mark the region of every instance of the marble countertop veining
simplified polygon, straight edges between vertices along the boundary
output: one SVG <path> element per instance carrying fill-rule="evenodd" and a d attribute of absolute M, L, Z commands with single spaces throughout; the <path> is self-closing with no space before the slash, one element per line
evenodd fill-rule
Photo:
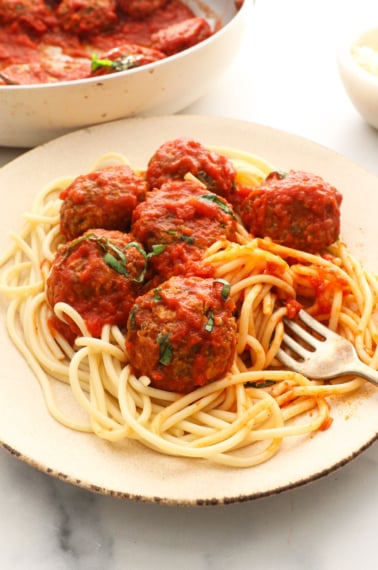
<path fill-rule="evenodd" d="M 376 508 L 378 504 L 378 489 L 376 478 L 378 457 L 375 446 L 342 469 L 318 481 L 285 493 L 251 502 L 218 507 L 184 508 L 121 501 L 113 498 L 96 495 L 48 477 L 4 453 L 0 456 L 1 508 L 1 532 L 0 567 L 5 569 L 50 570 L 108 570 L 160 568 L 211 570 L 262 568 L 269 570 L 324 570 L 362 568 L 366 570 L 375 569 Z"/>
<path fill-rule="evenodd" d="M 374 444 L 353 461 L 337 471 L 307 485 L 273 496 L 250 502 L 218 507 L 186 508 L 130 502 L 95 494 L 50 477 L 21 462 L 4 450 L 0 450 L 0 568 L 6 570 L 146 570 L 151 568 L 211 570 L 241 570 L 252 568 L 267 570 L 372 570 L 377 567 L 376 548 L 378 497 L 378 447 Z M 356 113 L 344 92 L 336 68 L 336 49 L 344 34 L 367 21 L 378 25 L 378 9 L 375 0 L 361 0 L 357 3 L 347 3 L 342 0 L 257 0 L 249 29 L 237 58 L 211 92 L 185 110 L 184 113 L 220 115 L 252 121 L 295 133 L 337 151 L 378 176 L 378 132 L 367 126 Z M 21 149 L 0 149 L 0 165 L 21 154 Z"/>

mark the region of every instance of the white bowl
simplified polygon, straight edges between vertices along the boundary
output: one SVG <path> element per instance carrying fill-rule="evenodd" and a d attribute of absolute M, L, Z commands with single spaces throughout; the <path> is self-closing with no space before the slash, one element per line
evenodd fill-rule
<path fill-rule="evenodd" d="M 32 147 L 77 129 L 126 117 L 171 114 L 178 112 L 206 93 L 220 76 L 238 51 L 248 19 L 249 10 L 253 4 L 253 0 L 246 0 L 238 12 L 233 0 L 184 0 L 197 14 L 206 17 L 205 4 L 221 18 L 224 26 L 210 38 L 191 48 L 160 61 L 127 71 L 101 77 L 51 84 L 0 87 L 0 146 L 19 147 Z"/>
<path fill-rule="evenodd" d="M 378 129 L 378 27 L 374 27 L 360 34 L 352 41 L 343 46 L 338 55 L 338 67 L 341 78 L 347 94 L 355 108 L 368 124 Z"/>

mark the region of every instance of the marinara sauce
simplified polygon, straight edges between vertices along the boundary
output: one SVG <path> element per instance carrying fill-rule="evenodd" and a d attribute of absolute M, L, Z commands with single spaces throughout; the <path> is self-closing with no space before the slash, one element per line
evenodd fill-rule
<path fill-rule="evenodd" d="M 0 0 L 0 85 L 13 84 L 38 84 L 87 78 L 94 74 L 122 71 L 148 63 L 186 49 L 207 38 L 221 26 L 219 19 L 215 18 L 216 25 L 211 29 L 207 19 L 197 17 L 189 6 L 179 0 L 80 0 L 47 1 L 43 0 Z M 112 51 L 123 46 L 122 53 Z"/>
<path fill-rule="evenodd" d="M 244 198 L 234 206 L 240 215 L 244 225 L 251 234 L 260 237 L 269 237 L 274 241 L 282 245 L 313 253 L 321 253 L 338 238 L 340 230 L 340 208 L 342 200 L 342 194 L 321 177 L 308 172 L 298 171 L 291 171 L 287 173 L 271 172 L 263 183 L 245 193 Z"/>
<path fill-rule="evenodd" d="M 90 333 L 95 337 L 99 337 L 105 324 L 124 326 L 136 298 L 142 291 L 146 270 L 146 258 L 142 247 L 131 234 L 115 231 L 108 231 L 101 229 L 92 229 L 76 239 L 66 243 L 59 248 L 54 259 L 46 284 L 46 294 L 49 305 L 53 308 L 55 304 L 61 302 L 69 304 L 81 315 Z M 51 330 L 61 333 L 71 344 L 80 331 L 75 323 L 67 319 L 67 324 L 53 314 L 50 319 Z"/>
<path fill-rule="evenodd" d="M 186 393 L 224 376 L 229 370 L 235 353 L 237 328 L 234 313 L 234 304 L 229 295 L 229 287 L 222 280 L 195 277 L 175 276 L 137 299 L 129 315 L 126 345 L 131 364 L 138 375 L 147 374 L 151 380 L 153 386 L 161 389 Z"/>

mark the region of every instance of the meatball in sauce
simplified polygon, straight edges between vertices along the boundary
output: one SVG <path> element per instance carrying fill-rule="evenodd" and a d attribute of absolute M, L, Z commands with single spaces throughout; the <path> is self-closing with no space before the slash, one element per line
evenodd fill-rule
<path fill-rule="evenodd" d="M 275 242 L 290 247 L 313 253 L 321 253 L 330 245 L 338 239 L 340 230 L 340 207 L 342 200 L 342 196 L 340 192 L 319 176 L 301 171 L 291 171 L 287 174 L 272 172 L 260 186 L 250 189 L 238 207 L 239 213 L 246 228 L 252 235 L 260 237 L 269 237 Z"/>
<path fill-rule="evenodd" d="M 63 201 L 60 212 L 60 231 L 69 240 L 77 237 L 89 229 L 100 228 L 110 230 L 129 231 L 132 213 L 138 202 L 144 199 L 147 187 L 144 179 L 135 174 L 129 166 L 124 165 L 106 167 L 78 177 L 61 193 L 60 197 Z"/>
<path fill-rule="evenodd" d="M 102 328 L 105 324 L 118 325 L 125 328 L 130 310 L 137 296 L 141 293 L 147 268 L 146 255 L 141 245 L 128 233 L 95 229 L 89 231 L 82 236 L 61 246 L 57 252 L 48 277 L 46 291 L 48 303 L 52 309 L 57 302 L 64 302 L 73 307 L 82 317 L 90 333 L 96 337 L 100 337 Z M 54 315 L 51 319 L 51 328 L 62 334 L 71 343 L 80 332 L 74 323 L 66 325 Z"/>
<path fill-rule="evenodd" d="M 185 137 L 166 142 L 159 147 L 149 161 L 146 173 L 147 181 L 151 189 L 158 188 L 170 180 L 182 180 L 189 172 L 206 186 L 208 190 L 226 198 L 229 202 L 234 189 L 236 173 L 232 163 L 228 158 L 203 146 L 200 142 Z"/>
<path fill-rule="evenodd" d="M 117 3 L 120 9 L 124 11 L 128 15 L 137 19 L 141 19 L 145 18 L 157 10 L 164 7 L 168 2 L 168 0 L 117 0 Z"/>
<path fill-rule="evenodd" d="M 159 30 L 159 31 L 152 35 L 151 40 L 154 47 L 168 55 L 172 55 L 189 48 L 206 39 L 212 35 L 212 31 L 207 21 L 203 18 L 200 18 L 191 18 Z"/>
<path fill-rule="evenodd" d="M 196 274 L 204 277 L 212 275 L 212 267 L 202 262 L 203 251 L 216 241 L 221 239 L 236 240 L 237 222 L 231 206 L 223 198 L 212 193 L 196 182 L 183 180 L 181 181 L 169 181 L 160 188 L 148 193 L 145 201 L 141 202 L 135 209 L 133 214 L 131 231 L 150 253 L 156 245 L 163 246 L 160 253 L 151 257 L 151 264 L 163 280 L 177 274 Z"/>
<path fill-rule="evenodd" d="M 187 393 L 225 376 L 230 369 L 234 357 L 236 344 L 236 321 L 233 314 L 234 304 L 229 295 L 229 285 L 222 280 L 177 276 L 168 280 L 137 299 L 129 315 L 126 347 L 132 368 L 136 375 L 148 375 L 153 386 L 165 390 Z"/>
<path fill-rule="evenodd" d="M 57 8 L 56 13 L 64 30 L 80 35 L 85 34 L 97 33 L 111 27 L 117 20 L 117 15 L 116 11 L 117 7 L 115 0 L 79 0 L 62 0 Z"/>
<path fill-rule="evenodd" d="M 10 24 L 17 20 L 22 28 L 36 34 L 42 34 L 56 23 L 56 20 L 53 13 L 44 0 L 0 0 L 0 23 L 5 25 Z"/>

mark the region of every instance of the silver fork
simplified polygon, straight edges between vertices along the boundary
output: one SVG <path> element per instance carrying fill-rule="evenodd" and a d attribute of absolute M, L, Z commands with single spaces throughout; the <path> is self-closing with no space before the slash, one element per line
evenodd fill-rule
<path fill-rule="evenodd" d="M 301 309 L 298 314 L 298 323 L 288 318 L 284 318 L 285 333 L 281 347 L 277 353 L 277 357 L 285 366 L 294 371 L 314 379 L 329 379 L 352 374 L 364 378 L 378 386 L 378 372 L 371 368 L 360 360 L 353 346 L 350 342 L 318 322 L 305 311 Z M 310 330 L 305 330 L 301 324 Z"/>

